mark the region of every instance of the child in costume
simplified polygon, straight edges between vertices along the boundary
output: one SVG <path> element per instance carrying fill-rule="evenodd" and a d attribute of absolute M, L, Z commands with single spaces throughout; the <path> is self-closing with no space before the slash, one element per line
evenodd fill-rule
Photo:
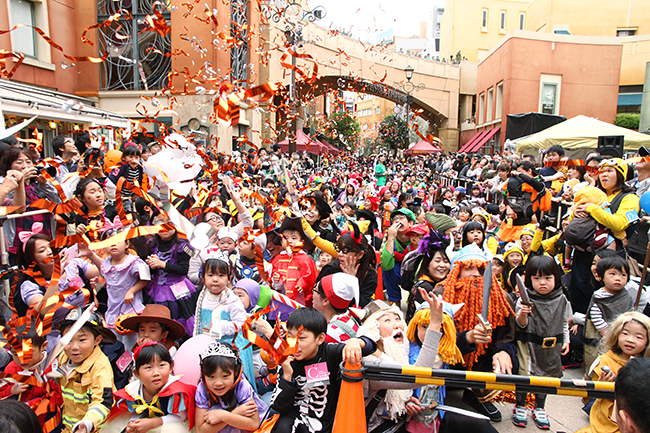
<path fill-rule="evenodd" d="M 259 397 L 243 374 L 241 361 L 237 353 L 230 345 L 225 343 L 213 342 L 206 349 L 200 357 L 201 381 L 196 390 L 196 407 L 195 420 L 198 431 L 207 432 L 237 433 L 256 430 L 266 414 L 267 406 Z"/>
<path fill-rule="evenodd" d="M 58 358 L 53 368 L 52 376 L 57 376 L 63 395 L 62 417 L 63 433 L 89 433 L 99 429 L 108 416 L 113 402 L 113 374 L 111 365 L 107 357 L 102 352 L 99 346 L 101 342 L 115 342 L 114 334 L 110 330 L 103 327 L 101 316 L 97 313 L 92 313 L 89 319 L 73 337 L 70 343 L 64 347 L 64 351 Z M 82 313 L 81 308 L 71 311 L 61 323 L 60 330 L 63 335 L 71 328 Z"/>
<path fill-rule="evenodd" d="M 607 381 L 614 381 L 619 370 L 633 357 L 650 357 L 650 318 L 638 312 L 627 312 L 618 317 L 609 328 L 604 340 L 604 345 L 608 350 L 604 355 L 600 356 L 597 366 L 592 370 L 592 380 Z M 590 425 L 576 433 L 619 432 L 616 422 L 611 419 L 614 408 L 614 400 L 597 399 L 590 410 Z M 609 373 L 602 370 L 605 366 L 609 368 Z"/>
<path fill-rule="evenodd" d="M 262 274 L 258 268 L 256 257 L 256 248 L 260 248 L 262 252 L 266 249 L 267 239 L 265 233 L 258 236 L 246 235 L 239 240 L 239 253 L 231 256 L 231 260 L 234 272 L 234 277 L 235 281 L 246 278 L 254 280 L 258 283 L 264 284 L 267 277 L 270 273 L 272 269 L 271 265 L 262 258 L 262 262 L 264 266 L 264 278 L 262 278 Z"/>
<path fill-rule="evenodd" d="M 413 212 L 405 208 L 400 208 L 391 212 L 390 216 L 391 226 L 386 231 L 386 237 L 381 249 L 381 264 L 383 279 L 389 303 L 398 305 L 401 301 L 401 292 L 400 288 L 401 280 L 401 264 L 405 257 L 407 249 L 410 244 L 410 237 L 406 234 L 409 230 L 416 220 Z"/>
<path fill-rule="evenodd" d="M 134 351 L 135 365 L 134 374 L 137 379 L 115 393 L 115 404 L 111 412 L 109 421 L 103 429 L 101 433 L 119 433 L 125 429 L 142 432 L 171 433 L 182 433 L 193 429 L 195 408 L 194 399 L 196 387 L 182 382 L 179 377 L 172 374 L 173 362 L 170 354 L 166 347 L 159 343 L 150 341 L 137 347 Z"/>
<path fill-rule="evenodd" d="M 193 316 L 196 297 L 196 288 L 187 277 L 189 266 L 190 256 L 194 252 L 187 241 L 179 239 L 176 229 L 174 229 L 157 233 L 150 245 L 150 252 L 146 260 L 152 271 L 151 281 L 145 290 L 148 298 L 154 303 L 164 305 L 170 310 L 172 319 L 176 320 L 184 326 L 188 335 L 192 334 L 191 320 Z M 158 219 L 162 223 L 170 223 L 169 219 Z"/>
<path fill-rule="evenodd" d="M 605 335 L 610 324 L 621 314 L 632 310 L 634 302 L 625 287 L 628 281 L 629 271 L 629 264 L 619 256 L 611 256 L 598 260 L 595 270 L 605 286 L 594 292 L 587 310 L 584 334 L 585 367 L 587 375 L 599 353 L 598 347 L 601 337 Z"/>
<path fill-rule="evenodd" d="M 340 389 L 341 381 L 339 370 L 341 362 L 345 359 L 352 363 L 355 356 L 357 360 L 374 352 L 377 345 L 367 337 L 350 339 L 345 344 L 341 343 L 336 344 L 326 343 L 327 321 L 322 313 L 312 308 L 300 308 L 289 315 L 287 322 L 287 336 L 297 339 L 300 328 L 302 332 L 297 342 L 298 351 L 281 363 L 281 369 L 278 373 L 278 379 L 271 403 L 272 409 L 280 414 L 271 431 L 277 433 L 295 432 L 328 433 L 332 431 Z M 315 369 L 319 370 L 317 376 L 306 373 Z"/>
<path fill-rule="evenodd" d="M 359 303 L 359 282 L 356 276 L 353 276 L 341 272 L 325 276 L 318 282 L 314 290 L 314 308 L 324 314 L 328 322 L 327 333 L 325 340 L 328 343 L 341 343 L 355 337 L 359 327 L 358 318 L 349 309 L 350 306 L 358 307 Z"/>
<path fill-rule="evenodd" d="M 314 261 L 305 251 L 311 250 L 313 246 L 312 240 L 304 232 L 300 218 L 286 217 L 277 232 L 281 237 L 283 251 L 272 259 L 272 289 L 285 294 L 290 298 L 308 307 L 312 306 L 312 293 L 318 274 Z"/>
<path fill-rule="evenodd" d="M 570 345 L 568 318 L 572 315 L 569 302 L 562 292 L 562 270 L 551 256 L 533 256 L 528 261 L 525 273 L 525 288 L 532 305 L 523 304 L 521 296 L 516 304 L 517 324 L 516 340 L 518 344 L 519 374 L 550 377 L 562 377 L 563 372 L 561 356 L 568 354 Z M 550 424 L 545 409 L 546 394 L 535 393 L 535 408 L 533 412 L 533 418 L 537 427 L 541 429 L 550 429 Z M 526 392 L 517 392 L 512 421 L 516 426 L 523 427 L 527 426 Z"/>
<path fill-rule="evenodd" d="M 204 287 L 199 296 L 195 313 L 195 321 L 193 329 L 193 335 L 207 334 L 217 341 L 232 343 L 239 349 L 243 365 L 244 373 L 254 385 L 254 371 L 251 346 L 241 333 L 242 327 L 248 316 L 240 299 L 229 287 L 232 276 L 232 270 L 229 263 L 219 258 L 209 258 L 203 263 L 202 272 L 202 279 Z"/>
<path fill-rule="evenodd" d="M 438 433 L 464 431 L 491 433 L 497 432 L 488 421 L 483 421 L 455 413 L 439 411 L 436 406 L 444 403 L 446 392 L 446 386 L 427 385 L 414 390 L 410 405 L 421 405 L 421 409 L 407 422 L 407 431 L 411 433 Z M 456 331 L 453 319 L 454 313 L 464 306 L 461 304 L 453 306 L 444 302 L 443 307 L 443 319 L 441 329 L 442 334 L 433 368 L 447 368 L 451 365 L 462 362 L 462 354 L 456 345 Z M 413 318 L 409 323 L 407 330 L 407 337 L 410 343 L 409 354 L 409 364 L 415 364 L 420 354 L 431 319 L 430 309 L 428 303 L 422 303 L 417 309 Z"/>
<path fill-rule="evenodd" d="M 186 332 L 184 326 L 171 318 L 169 309 L 163 305 L 154 304 L 150 304 L 145 306 L 142 312 L 138 315 L 128 317 L 121 321 L 121 326 L 133 332 L 137 333 L 138 337 L 134 350 L 146 343 L 151 342 L 159 343 L 165 346 L 173 359 L 178 347 L 176 341 L 185 336 Z"/>
<path fill-rule="evenodd" d="M 100 270 L 106 281 L 106 291 L 108 295 L 107 308 L 105 316 L 108 327 L 114 329 L 117 318 L 123 314 L 132 313 L 139 314 L 144 308 L 142 291 L 149 281 L 149 273 L 146 265 L 142 259 L 128 252 L 129 241 L 116 241 L 114 245 L 103 249 L 108 256 L 103 260 L 94 252 L 84 245 L 80 245 L 80 251 L 88 257 Z M 103 232 L 103 238 L 108 238 L 117 233 L 122 226 L 118 219 L 112 226 Z M 132 347 L 136 341 L 131 341 L 131 335 L 121 335 L 117 338 L 128 347 Z"/>
<path fill-rule="evenodd" d="M 133 143 L 127 143 L 122 150 L 122 165 L 114 169 L 108 177 L 109 187 L 114 190 L 121 177 L 125 178 L 128 182 L 133 183 L 136 179 L 142 187 L 146 189 L 147 178 L 140 161 L 141 153 L 140 148 Z M 122 188 L 121 193 L 121 197 L 123 201 L 124 209 L 128 214 L 133 209 L 132 200 L 133 192 L 126 188 Z"/>

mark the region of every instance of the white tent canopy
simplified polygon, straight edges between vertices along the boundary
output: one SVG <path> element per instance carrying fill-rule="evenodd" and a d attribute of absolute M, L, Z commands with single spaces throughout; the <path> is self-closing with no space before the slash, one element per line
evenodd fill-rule
<path fill-rule="evenodd" d="M 587 152 L 598 147 L 598 136 L 611 136 L 624 135 L 624 152 L 636 151 L 642 146 L 650 146 L 650 135 L 643 134 L 629 129 L 616 126 L 587 116 L 579 115 L 532 135 L 516 140 L 517 153 L 526 153 L 532 150 L 540 150 L 547 149 L 554 145 L 560 145 L 567 151 L 571 153 Z"/>

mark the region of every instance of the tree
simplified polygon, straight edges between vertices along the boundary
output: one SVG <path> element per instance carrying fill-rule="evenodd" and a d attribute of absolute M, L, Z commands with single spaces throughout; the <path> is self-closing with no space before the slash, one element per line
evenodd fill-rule
<path fill-rule="evenodd" d="M 635 130 L 639 130 L 640 118 L 640 114 L 622 113 L 617 115 L 615 121 L 615 125 L 629 129 Z"/>
<path fill-rule="evenodd" d="M 386 116 L 379 126 L 379 139 L 385 147 L 393 151 L 400 149 L 405 149 L 408 147 L 409 129 L 406 121 L 391 114 L 391 115 Z"/>
<path fill-rule="evenodd" d="M 359 137 L 361 131 L 359 122 L 346 111 L 342 110 L 333 113 L 328 117 L 325 130 L 325 134 L 332 139 L 332 144 L 336 145 L 338 148 L 346 150 L 352 150 L 356 147 Z"/>

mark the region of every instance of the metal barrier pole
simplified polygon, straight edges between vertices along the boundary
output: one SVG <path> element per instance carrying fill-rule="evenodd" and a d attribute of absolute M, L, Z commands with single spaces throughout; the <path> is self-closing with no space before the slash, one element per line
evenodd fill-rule
<path fill-rule="evenodd" d="M 369 380 L 384 380 L 409 383 L 440 385 L 450 385 L 480 389 L 532 392 L 572 396 L 614 399 L 614 382 L 605 382 L 564 379 L 549 377 L 509 375 L 493 373 L 419 367 L 394 365 L 375 361 L 369 361 L 364 364 L 366 370 L 364 377 Z"/>

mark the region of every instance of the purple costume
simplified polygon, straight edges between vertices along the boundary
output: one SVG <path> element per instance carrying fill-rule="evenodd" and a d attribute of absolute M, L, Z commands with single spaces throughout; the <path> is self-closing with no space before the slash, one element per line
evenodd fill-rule
<path fill-rule="evenodd" d="M 242 377 L 235 387 L 235 395 L 237 399 L 237 406 L 244 404 L 252 398 L 256 404 L 260 421 L 262 421 L 267 411 L 268 407 L 261 399 L 253 389 L 246 377 Z M 220 409 L 224 411 L 228 409 L 226 402 L 225 404 L 219 397 L 219 403 L 211 407 L 209 402 L 203 381 L 201 381 L 197 387 L 195 398 L 195 403 L 197 408 L 212 410 Z M 239 433 L 244 431 L 242 430 L 228 425 L 219 431 L 222 433 Z"/>
<path fill-rule="evenodd" d="M 165 242 L 161 240 L 152 250 L 151 254 L 156 256 L 167 265 L 165 269 L 159 268 L 152 270 L 152 280 L 145 290 L 152 303 L 164 305 L 168 307 L 171 313 L 171 318 L 182 324 L 186 329 L 187 334 L 191 336 L 193 332 L 193 318 L 196 306 L 196 288 L 187 277 L 189 266 L 189 260 L 192 250 L 188 243 L 183 241 L 171 241 Z"/>
<path fill-rule="evenodd" d="M 141 313 L 144 308 L 142 290 L 134 295 L 134 301 L 130 304 L 125 304 L 124 299 L 127 292 L 142 279 L 140 275 L 140 267 L 147 266 L 144 261 L 137 256 L 132 255 L 128 255 L 122 264 L 113 265 L 111 257 L 107 257 L 102 263 L 101 268 L 101 273 L 106 280 L 106 290 L 108 295 L 107 310 L 105 314 L 105 319 L 109 327 L 113 328 L 118 317 L 121 315 L 129 313 Z"/>

